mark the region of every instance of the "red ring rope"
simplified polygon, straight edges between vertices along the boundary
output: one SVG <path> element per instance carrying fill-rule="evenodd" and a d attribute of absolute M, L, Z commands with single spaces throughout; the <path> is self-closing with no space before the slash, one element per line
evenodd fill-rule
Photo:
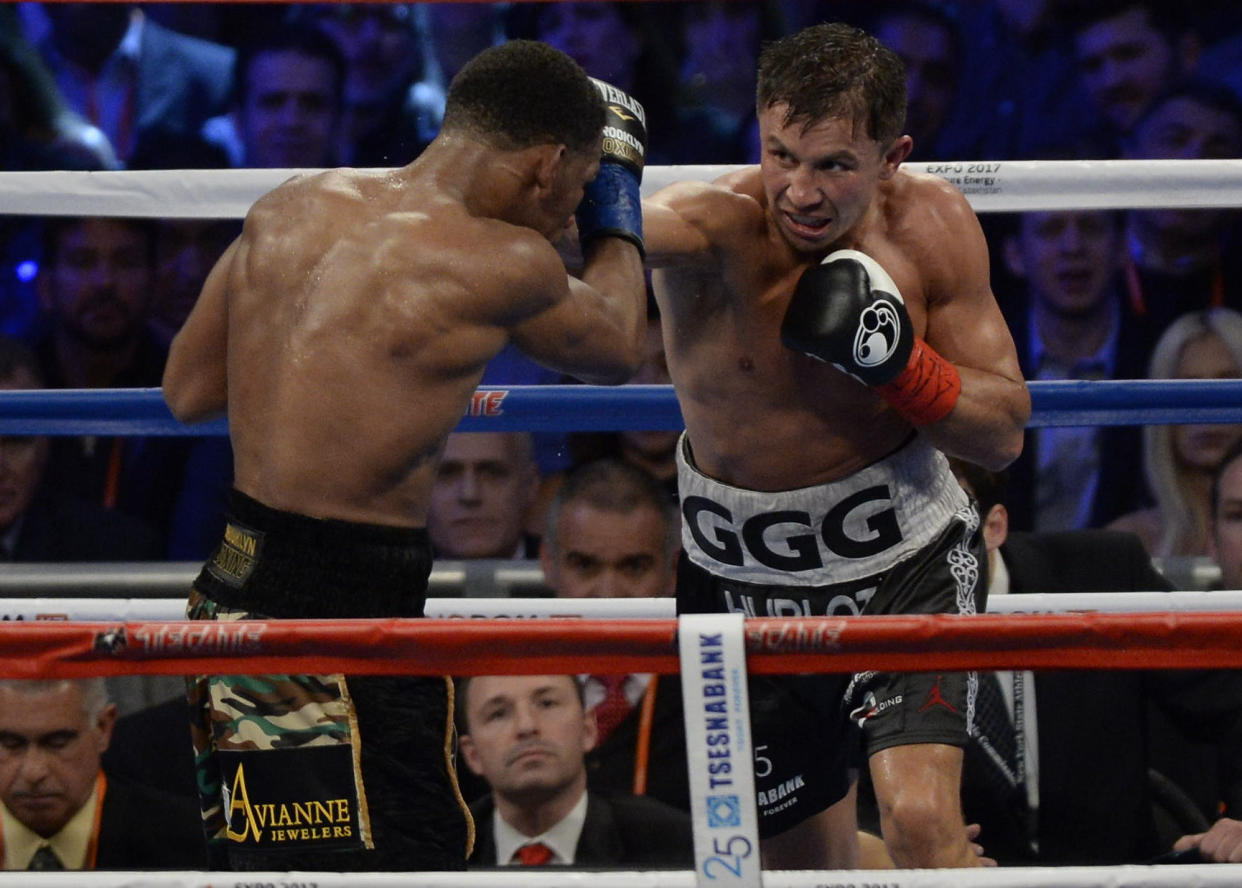
<path fill-rule="evenodd" d="M 533 619 L 529 620 L 402 620 L 74 623 L 17 623 L 0 626 L 0 676 L 19 678 L 203 673 L 496 674 L 595 671 L 677 673 L 676 620 L 575 620 Z M 1242 614 L 1196 612 L 1173 614 L 1035 614 L 931 615 L 747 620 L 748 669 L 753 673 L 844 672 L 871 669 L 895 671 L 1032 668 L 1242 668 Z"/>

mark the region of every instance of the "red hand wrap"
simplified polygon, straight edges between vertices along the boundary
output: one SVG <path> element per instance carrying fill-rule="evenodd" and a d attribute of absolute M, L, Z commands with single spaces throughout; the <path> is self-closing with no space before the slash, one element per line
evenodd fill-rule
<path fill-rule="evenodd" d="M 876 388 L 886 401 L 915 425 L 929 425 L 946 417 L 954 407 L 961 392 L 961 380 L 956 368 L 920 338 L 915 336 L 912 352 L 906 367 L 894 380 Z"/>

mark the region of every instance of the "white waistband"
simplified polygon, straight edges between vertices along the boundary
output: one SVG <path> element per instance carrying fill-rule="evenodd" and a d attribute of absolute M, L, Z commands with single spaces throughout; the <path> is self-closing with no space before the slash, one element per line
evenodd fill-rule
<path fill-rule="evenodd" d="M 691 561 L 714 574 L 737 581 L 765 584 L 823 586 L 869 578 L 915 553 L 940 535 L 953 516 L 968 506 L 968 498 L 952 474 L 945 455 L 917 436 L 891 455 L 847 477 L 823 485 L 778 492 L 760 492 L 730 486 L 702 474 L 692 463 L 688 438 L 684 435 L 677 449 L 678 481 L 683 519 L 682 544 Z"/>

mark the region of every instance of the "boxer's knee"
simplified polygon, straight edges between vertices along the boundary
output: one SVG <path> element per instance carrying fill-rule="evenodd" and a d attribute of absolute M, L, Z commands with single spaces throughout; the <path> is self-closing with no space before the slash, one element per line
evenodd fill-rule
<path fill-rule="evenodd" d="M 947 810 L 943 800 L 919 793 L 900 793 L 891 803 L 881 808 L 881 824 L 885 843 L 894 862 L 901 868 L 953 867 L 978 865 L 966 842 L 964 827 L 960 816 L 954 810 Z"/>
<path fill-rule="evenodd" d="M 941 744 L 918 744 L 885 749 L 872 756 L 871 767 L 884 839 L 893 860 L 901 868 L 966 867 L 978 865 L 978 860 L 967 841 L 960 801 L 961 749 Z"/>

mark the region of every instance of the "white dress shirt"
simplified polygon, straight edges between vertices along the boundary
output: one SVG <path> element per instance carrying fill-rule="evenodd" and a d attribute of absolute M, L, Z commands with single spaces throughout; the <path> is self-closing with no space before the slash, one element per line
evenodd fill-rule
<path fill-rule="evenodd" d="M 573 865 L 575 857 L 576 847 L 584 825 L 587 805 L 587 795 L 585 790 L 577 803 L 564 818 L 548 830 L 534 837 L 522 834 L 502 818 L 498 810 L 494 810 L 492 814 L 498 865 L 519 865 L 515 857 L 519 847 L 536 842 L 543 843 L 554 852 L 549 864 Z"/>

